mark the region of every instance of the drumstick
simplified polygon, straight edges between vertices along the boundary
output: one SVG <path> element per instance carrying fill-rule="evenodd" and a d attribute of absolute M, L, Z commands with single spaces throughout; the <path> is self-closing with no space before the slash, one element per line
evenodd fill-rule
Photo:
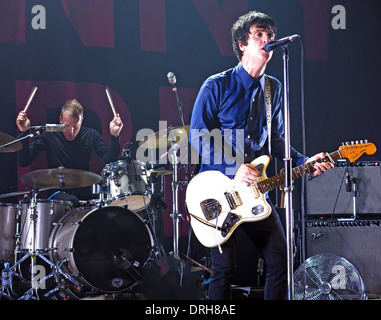
<path fill-rule="evenodd" d="M 36 92 L 38 88 L 35 85 L 32 89 L 32 90 L 26 105 L 24 109 L 24 112 L 26 112 Z"/>
<path fill-rule="evenodd" d="M 114 116 L 116 116 L 116 113 L 113 103 L 109 90 L 108 86 L 107 88 L 106 86 L 106 92 L 111 108 L 113 112 Z"/>

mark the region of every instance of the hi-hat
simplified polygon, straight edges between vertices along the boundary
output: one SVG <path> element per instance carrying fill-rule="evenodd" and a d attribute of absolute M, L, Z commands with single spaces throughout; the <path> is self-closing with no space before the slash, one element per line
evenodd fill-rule
<path fill-rule="evenodd" d="M 9 152 L 16 152 L 22 149 L 22 145 L 21 142 L 17 142 L 15 143 L 10 145 L 4 148 L 0 148 L 0 152 L 4 152 L 2 153 Z M 7 144 L 16 140 L 16 139 L 9 135 L 0 132 L 0 146 L 6 145 Z"/>
<path fill-rule="evenodd" d="M 102 179 L 100 175 L 90 172 L 81 170 L 73 169 L 59 168 L 57 169 L 44 169 L 31 172 L 26 174 L 21 177 L 21 181 L 26 184 L 36 188 L 45 187 L 45 188 L 68 189 L 86 187 L 95 184 L 99 183 Z"/>
<path fill-rule="evenodd" d="M 145 147 L 149 149 L 158 149 L 161 147 L 167 147 L 167 148 L 171 146 L 172 142 L 179 144 L 187 141 L 188 139 L 189 130 L 190 126 L 186 125 L 177 127 L 164 129 L 149 135 L 145 137 L 144 141 L 139 142 L 139 146 L 142 146 L 144 144 Z"/>

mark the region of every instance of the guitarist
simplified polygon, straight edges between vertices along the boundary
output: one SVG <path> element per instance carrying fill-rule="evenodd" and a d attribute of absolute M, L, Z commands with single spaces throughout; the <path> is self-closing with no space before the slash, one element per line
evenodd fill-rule
<path fill-rule="evenodd" d="M 256 11 L 252 11 L 240 17 L 232 27 L 233 49 L 239 61 L 235 67 L 210 77 L 202 85 L 194 105 L 190 128 L 190 143 L 200 153 L 200 172 L 208 170 L 217 170 L 241 183 L 249 185 L 258 178 L 258 172 L 248 164 L 259 155 L 271 152 L 272 156 L 284 160 L 284 128 L 282 114 L 282 87 L 278 79 L 264 74 L 267 64 L 272 56 L 272 51 L 268 52 L 264 50 L 265 43 L 275 39 L 276 29 L 276 22 L 267 15 Z M 287 247 L 285 235 L 278 214 L 269 200 L 272 210 L 271 215 L 262 221 L 240 225 L 264 257 L 267 269 L 265 289 L 265 299 L 278 300 L 287 298 Z M 234 275 L 237 243 L 234 234 L 219 248 L 215 247 L 210 249 L 212 264 L 212 272 L 209 288 L 209 298 L 222 300 L 231 299 L 231 286 Z M 207 147 L 201 145 L 203 137 L 215 129 L 220 130 L 224 142 L 229 140 L 231 149 L 228 156 L 226 144 L 222 147 L 218 145 L 217 139 L 213 139 Z M 291 155 L 294 166 L 302 165 L 304 156 L 291 147 Z M 269 104 L 265 100 L 271 93 L 271 135 L 268 134 L 268 124 L 266 118 L 266 110 Z M 329 162 L 315 164 L 315 176 L 334 166 Z M 324 159 L 324 153 L 320 153 L 307 160 Z M 266 93 L 266 83 L 269 79 L 271 91 Z M 242 161 L 231 161 L 234 154 L 236 160 L 241 155 Z M 233 132 L 231 136 L 227 137 L 227 132 Z M 221 157 L 215 154 L 221 151 Z"/>

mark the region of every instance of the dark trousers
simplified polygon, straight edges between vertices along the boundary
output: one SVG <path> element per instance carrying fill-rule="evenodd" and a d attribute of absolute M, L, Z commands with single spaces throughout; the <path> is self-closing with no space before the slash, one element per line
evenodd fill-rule
<path fill-rule="evenodd" d="M 237 228 L 243 228 L 243 230 L 254 244 L 261 254 L 266 264 L 265 300 L 285 300 L 287 297 L 287 245 L 285 233 L 278 214 L 271 202 L 272 212 L 269 217 L 261 221 L 256 222 L 244 223 Z M 235 233 L 233 233 L 227 242 L 222 245 L 222 255 L 217 247 L 209 249 L 212 262 L 212 273 L 209 285 L 209 299 L 214 300 L 228 300 L 232 298 L 231 291 L 231 285 L 234 278 L 234 274 L 236 265 L 236 247 L 240 245 L 236 240 Z M 254 273 L 258 265 L 252 265 Z M 247 255 L 252 254 L 247 251 Z"/>

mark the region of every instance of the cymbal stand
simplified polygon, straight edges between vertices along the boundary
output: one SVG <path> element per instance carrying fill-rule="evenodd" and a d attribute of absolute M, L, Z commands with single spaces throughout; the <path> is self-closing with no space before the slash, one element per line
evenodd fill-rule
<path fill-rule="evenodd" d="M 178 209 L 178 190 L 179 186 L 183 183 L 178 181 L 178 163 L 177 150 L 179 149 L 179 145 L 172 141 L 170 149 L 168 153 L 171 159 L 173 169 L 172 178 L 172 192 L 173 200 L 172 198 L 173 211 L 171 216 L 173 223 L 173 252 L 176 258 L 179 256 L 179 250 L 178 246 L 179 238 L 179 218 L 184 219 Z"/>
<path fill-rule="evenodd" d="M 166 253 L 158 237 L 157 232 L 157 214 L 160 209 L 166 207 L 165 203 L 161 199 L 161 194 L 162 196 L 161 190 L 159 191 L 156 190 L 157 185 L 157 181 L 158 175 L 152 172 L 149 178 L 149 182 L 151 186 L 148 190 L 152 201 L 152 205 L 147 207 L 146 211 L 148 222 L 148 226 L 152 232 L 154 243 L 154 251 L 156 257 L 160 256 L 166 256 Z"/>
<path fill-rule="evenodd" d="M 18 299 L 20 300 L 28 300 L 33 299 L 33 292 L 37 292 L 40 287 L 41 283 L 42 283 L 54 275 L 57 275 L 57 272 L 62 275 L 78 287 L 81 287 L 81 285 L 69 275 L 65 273 L 58 267 L 50 261 L 37 251 L 36 247 L 37 225 L 37 200 L 38 188 L 33 188 L 32 191 L 31 202 L 29 206 L 28 210 L 31 210 L 30 215 L 32 229 L 31 246 L 28 253 L 27 253 L 11 267 L 11 270 L 17 275 L 15 271 L 18 266 L 24 261 L 29 258 L 31 259 L 31 288 L 24 293 L 25 294 Z M 45 261 L 54 270 L 50 274 L 39 280 L 35 282 L 35 278 L 37 274 L 37 257 L 38 257 Z"/>

